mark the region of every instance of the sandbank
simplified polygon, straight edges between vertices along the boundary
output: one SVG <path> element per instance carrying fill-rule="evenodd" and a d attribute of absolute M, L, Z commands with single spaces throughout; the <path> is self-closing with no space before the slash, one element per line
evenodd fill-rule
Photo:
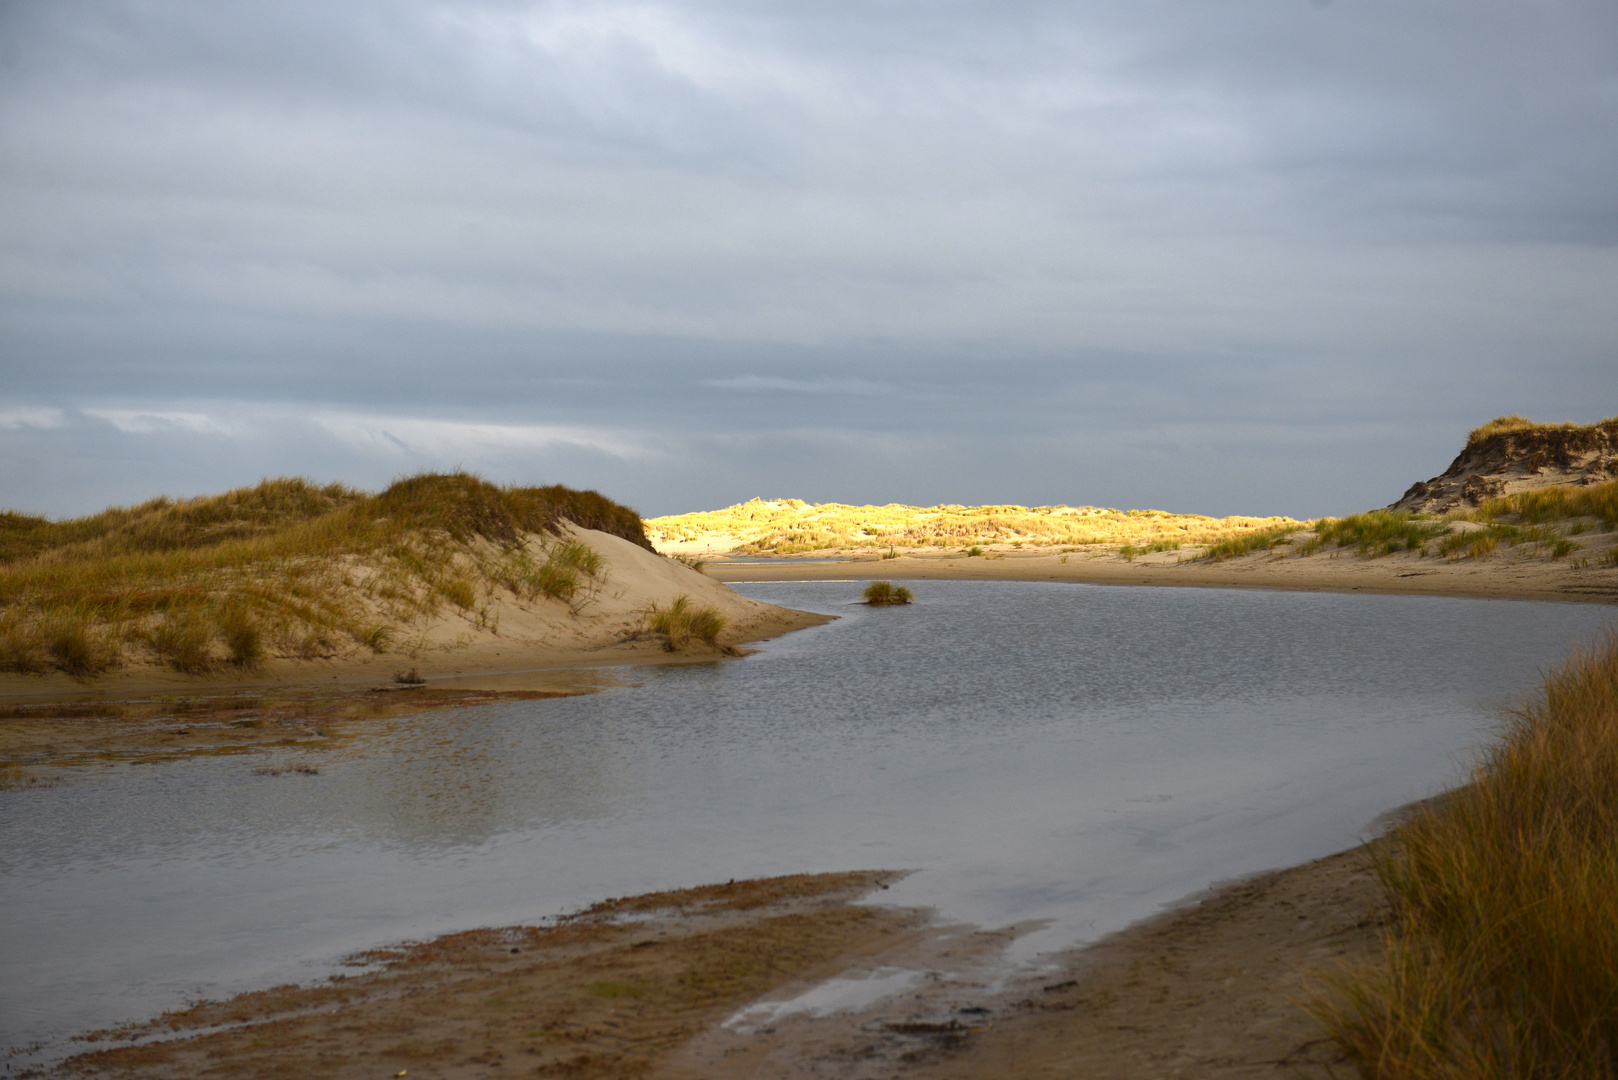
<path fill-rule="evenodd" d="M 1599 561 L 1618 539 L 1614 534 L 1589 533 L 1579 537 L 1579 551 L 1555 561 L 1521 548 L 1504 550 L 1478 559 L 1450 560 L 1408 552 L 1369 558 L 1341 548 L 1302 555 L 1259 552 L 1215 562 L 1191 558 L 1189 553 L 1165 551 L 1125 559 L 1114 551 L 1079 551 L 998 545 L 983 548 L 984 556 L 970 556 L 958 550 L 908 550 L 886 558 L 867 549 L 817 552 L 813 558 L 711 558 L 702 569 L 724 583 L 855 579 L 1056 581 L 1103 585 L 1135 585 L 1457 596 L 1482 598 L 1609 603 L 1618 602 L 1618 567 Z"/>

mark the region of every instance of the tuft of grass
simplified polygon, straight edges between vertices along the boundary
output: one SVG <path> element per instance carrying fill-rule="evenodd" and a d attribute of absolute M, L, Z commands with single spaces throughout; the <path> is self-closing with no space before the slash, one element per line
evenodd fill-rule
<path fill-rule="evenodd" d="M 218 621 L 219 631 L 226 647 L 228 663 L 239 668 L 249 669 L 258 667 L 261 663 L 265 653 L 262 629 L 250 613 L 239 607 L 227 608 Z"/>
<path fill-rule="evenodd" d="M 1563 558 L 1578 549 L 1579 545 L 1566 537 L 1561 537 L 1549 541 L 1549 557 L 1554 560 Z"/>
<path fill-rule="evenodd" d="M 984 550 L 981 546 L 973 545 L 967 549 L 966 554 L 967 557 L 982 557 L 984 554 Z"/>
<path fill-rule="evenodd" d="M 87 679 L 115 665 L 117 659 L 115 651 L 86 619 L 72 616 L 58 616 L 47 625 L 43 634 L 46 654 L 57 669 L 78 679 Z"/>
<path fill-rule="evenodd" d="M 385 624 L 378 623 L 364 626 L 356 636 L 358 643 L 376 653 L 385 653 L 397 635 L 394 628 Z"/>
<path fill-rule="evenodd" d="M 194 613 L 171 612 L 150 633 L 150 643 L 154 651 L 175 670 L 187 674 L 203 674 L 213 669 L 217 663 L 211 649 L 211 634 L 208 625 Z"/>
<path fill-rule="evenodd" d="M 1158 552 L 1178 550 L 1181 545 L 1179 541 L 1171 540 L 1164 540 L 1142 545 L 1126 544 L 1119 549 L 1119 554 L 1128 562 L 1132 562 L 1136 556 Z"/>
<path fill-rule="evenodd" d="M 1396 1078 L 1611 1078 L 1618 1053 L 1618 782 L 1618 635 L 1611 635 L 1546 677 L 1537 699 L 1514 713 L 1501 739 L 1487 751 L 1468 784 L 1420 811 L 1377 849 L 1376 871 L 1391 902 L 1393 924 L 1377 961 L 1341 972 L 1311 1008 L 1362 1076 Z"/>
<path fill-rule="evenodd" d="M 662 637 L 666 651 L 677 651 L 688 646 L 693 639 L 712 646 L 718 646 L 718 638 L 726 625 L 726 618 L 716 609 L 708 605 L 695 606 L 688 595 L 681 594 L 664 607 L 653 606 L 647 613 L 647 628 L 653 633 Z"/>
<path fill-rule="evenodd" d="M 894 585 L 887 581 L 876 581 L 868 585 L 863 592 L 863 603 L 874 606 L 905 605 L 912 603 L 912 593 L 907 587 Z"/>
<path fill-rule="evenodd" d="M 475 606 L 477 601 L 476 585 L 465 577 L 455 577 L 437 583 L 436 588 L 445 598 L 463 611 L 469 610 Z"/>
<path fill-rule="evenodd" d="M 1267 551 L 1286 542 L 1288 538 L 1301 527 L 1308 527 L 1308 523 L 1293 523 L 1234 535 L 1213 543 L 1201 555 L 1202 559 L 1217 561 L 1241 556 L 1257 551 Z"/>
<path fill-rule="evenodd" d="M 694 556 L 677 554 L 677 555 L 670 556 L 676 561 L 697 572 L 702 573 L 707 564 L 706 560 L 701 559 Z"/>
<path fill-rule="evenodd" d="M 1492 552 L 1498 548 L 1501 537 L 1493 531 L 1451 533 L 1439 542 L 1438 551 L 1449 561 L 1458 561 L 1462 559 L 1477 559 Z"/>
<path fill-rule="evenodd" d="M 1324 519 L 1316 524 L 1316 531 L 1323 543 L 1330 543 L 1340 547 L 1352 547 L 1361 555 L 1375 557 L 1402 551 L 1422 551 L 1426 542 L 1446 532 L 1448 527 L 1447 523 L 1423 519 L 1410 513 L 1382 510 L 1377 510 L 1336 519 Z"/>

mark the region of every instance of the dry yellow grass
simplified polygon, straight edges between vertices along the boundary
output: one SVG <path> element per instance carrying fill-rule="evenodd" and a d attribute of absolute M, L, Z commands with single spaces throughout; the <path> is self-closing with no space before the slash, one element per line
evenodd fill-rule
<path fill-rule="evenodd" d="M 1618 417 L 1610 417 L 1591 425 L 1577 425 L 1571 422 L 1555 423 L 1537 423 L 1517 414 L 1499 417 L 1471 431 L 1468 437 L 1468 446 L 1478 443 L 1496 435 L 1526 432 L 1589 431 L 1618 424 Z"/>
<path fill-rule="evenodd" d="M 1012 543 L 1073 546 L 1166 543 L 1203 544 L 1252 531 L 1305 523 L 1282 517 L 1211 517 L 1146 510 L 1120 510 L 1094 507 L 990 505 L 982 506 L 942 505 L 938 506 L 813 504 L 794 499 L 753 500 L 719 510 L 647 519 L 647 535 L 661 550 L 709 540 L 722 547 L 728 537 L 738 551 L 784 555 L 839 548 L 918 547 L 962 547 L 977 544 Z"/>
<path fill-rule="evenodd" d="M 1379 962 L 1339 974 L 1334 993 L 1315 1003 L 1315 1010 L 1362 1076 L 1394 1080 L 1463 1080 L 1467 1078 L 1610 1078 L 1618 1067 L 1618 790 L 1618 636 L 1610 636 L 1546 677 L 1538 699 L 1519 709 L 1466 786 L 1423 809 L 1380 850 L 1378 870 L 1392 907 L 1392 928 Z"/>

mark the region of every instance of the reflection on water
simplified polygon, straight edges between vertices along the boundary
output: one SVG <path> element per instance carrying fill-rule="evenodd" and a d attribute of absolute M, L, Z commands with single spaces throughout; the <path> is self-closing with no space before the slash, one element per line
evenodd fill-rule
<path fill-rule="evenodd" d="M 537 919 L 607 896 L 762 874 L 864 868 L 919 868 L 882 899 L 936 905 L 945 916 L 989 924 L 1049 920 L 1020 946 L 1024 954 L 1105 932 L 1215 880 L 1346 847 L 1376 813 L 1450 781 L 1501 703 L 1608 619 L 1598 607 L 1417 598 L 1113 588 L 1008 582 L 912 583 L 918 602 L 903 610 L 857 607 L 858 583 L 748 584 L 746 594 L 845 618 L 784 638 L 744 661 L 636 670 L 630 684 L 585 697 L 512 702 L 375 722 L 339 751 L 302 750 L 127 767 L 53 789 L 0 791 L 0 1044 L 138 1017 L 186 998 L 322 974 L 331 960 L 354 949 L 466 927 Z M 313 763 L 319 775 L 254 775 L 256 766 Z"/>

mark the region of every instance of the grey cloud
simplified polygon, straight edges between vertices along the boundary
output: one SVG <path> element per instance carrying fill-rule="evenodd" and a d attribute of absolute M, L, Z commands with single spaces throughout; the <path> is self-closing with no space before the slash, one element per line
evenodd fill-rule
<path fill-rule="evenodd" d="M 213 486 L 289 469 L 381 479 L 402 468 L 479 461 L 500 475 L 599 482 L 634 502 L 706 505 L 767 492 L 845 499 L 1172 502 L 1238 511 L 1257 501 L 1314 513 L 1381 502 L 1444 464 L 1462 430 L 1495 412 L 1537 410 L 1587 421 L 1611 411 L 1618 225 L 1610 178 L 1618 168 L 1618 10 L 1598 2 L 1397 4 L 1395 0 L 1045 3 L 395 3 L 234 5 L 130 2 L 0 5 L 0 271 L 1 501 L 83 509 L 112 460 L 133 491 L 192 476 Z M 263 429 L 276 413 L 370 418 L 346 441 L 328 428 L 294 451 Z M 235 412 L 261 420 L 212 432 L 182 418 Z M 186 448 L 209 438 L 229 447 L 203 469 Z"/>

